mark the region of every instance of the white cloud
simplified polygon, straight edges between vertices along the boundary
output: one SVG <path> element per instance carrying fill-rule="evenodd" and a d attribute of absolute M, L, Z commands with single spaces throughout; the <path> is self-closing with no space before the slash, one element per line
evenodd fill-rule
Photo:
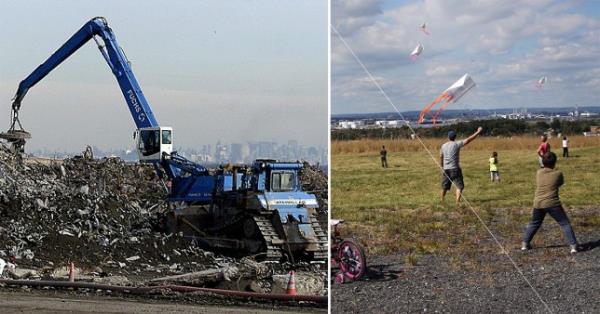
<path fill-rule="evenodd" d="M 372 17 L 381 13 L 380 7 L 382 0 L 348 0 L 344 1 L 338 0 L 336 1 L 332 1 L 332 12 L 334 25 L 341 33 L 346 34 L 351 33 L 356 30 L 368 25 L 372 22 Z"/>
<path fill-rule="evenodd" d="M 361 17 L 361 23 L 345 29 L 344 38 L 369 69 L 383 81 L 393 82 L 394 88 L 388 90 L 392 98 L 401 100 L 408 110 L 418 109 L 464 73 L 471 73 L 478 84 L 478 89 L 470 101 L 478 100 L 478 106 L 511 106 L 518 102 L 523 106 L 540 105 L 566 105 L 570 98 L 579 103 L 593 104 L 596 98 L 582 86 L 597 86 L 598 81 L 591 73 L 597 74 L 600 64 L 600 26 L 599 17 L 577 13 L 578 3 L 565 3 L 557 0 L 505 1 L 484 1 L 480 0 L 460 1 L 429 0 L 411 2 L 397 6 L 386 4 L 386 10 L 382 10 L 383 4 L 373 1 L 369 3 L 368 12 L 361 14 L 355 6 L 346 7 L 339 2 L 332 7 L 335 25 L 345 25 L 345 12 L 352 12 L 351 18 Z M 358 85 L 351 79 L 365 75 L 333 33 L 332 36 L 332 109 L 333 113 L 361 111 L 360 102 L 373 102 L 371 97 L 377 97 L 368 86 Z M 543 75 L 552 77 L 552 85 L 542 93 L 535 93 L 534 83 Z M 411 63 L 407 57 L 417 43 L 422 43 L 426 49 L 417 62 Z M 420 33 L 419 27 L 426 20 L 431 36 Z M 390 110 L 389 105 L 383 103 L 379 111 Z M 337 14 L 335 8 L 343 7 Z"/>

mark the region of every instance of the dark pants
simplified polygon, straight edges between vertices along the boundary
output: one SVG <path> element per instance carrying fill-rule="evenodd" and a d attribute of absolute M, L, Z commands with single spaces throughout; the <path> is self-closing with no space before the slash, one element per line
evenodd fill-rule
<path fill-rule="evenodd" d="M 567 147 L 563 147 L 563 157 L 569 157 L 568 147 L 567 149 Z"/>
<path fill-rule="evenodd" d="M 537 209 L 534 208 L 532 214 L 532 218 L 525 231 L 523 242 L 529 243 L 532 239 L 537 231 L 541 225 L 547 213 L 559 224 L 562 229 L 564 233 L 566 238 L 571 245 L 576 245 L 577 241 L 569 220 L 563 208 L 559 204 L 559 206 L 549 208 Z"/>
<path fill-rule="evenodd" d="M 381 161 L 382 167 L 387 168 L 388 166 L 387 162 L 387 158 L 385 157 L 381 157 Z"/>
<path fill-rule="evenodd" d="M 463 190 L 464 188 L 464 182 L 461 168 L 456 168 L 454 169 L 444 169 L 444 173 L 442 175 L 442 189 L 445 191 L 450 190 L 452 183 L 454 183 L 454 184 L 458 190 Z"/>

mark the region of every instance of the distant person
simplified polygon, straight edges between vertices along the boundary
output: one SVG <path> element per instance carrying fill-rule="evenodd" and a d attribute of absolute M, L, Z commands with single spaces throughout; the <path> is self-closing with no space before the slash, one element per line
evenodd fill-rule
<path fill-rule="evenodd" d="M 538 148 L 537 153 L 539 158 L 539 162 L 540 168 L 543 168 L 542 157 L 545 153 L 550 151 L 550 146 L 548 142 L 547 141 L 547 134 L 546 136 L 545 134 L 541 136 L 541 142 Z"/>
<path fill-rule="evenodd" d="M 568 146 L 568 142 L 569 142 L 567 137 L 565 136 L 564 136 L 562 141 L 563 155 L 564 158 L 568 158 L 569 156 Z"/>
<path fill-rule="evenodd" d="M 460 167 L 459 159 L 460 149 L 471 142 L 481 133 L 483 129 L 479 127 L 476 132 L 464 140 L 456 141 L 456 137 L 457 135 L 455 131 L 450 131 L 448 134 L 449 141 L 442 145 L 440 151 L 440 163 L 443 169 L 442 186 L 441 198 L 442 203 L 447 192 L 451 187 L 453 183 L 456 187 L 456 202 L 459 203 L 464 185 L 462 171 Z"/>
<path fill-rule="evenodd" d="M 387 168 L 388 167 L 387 158 L 387 151 L 385 147 L 386 146 L 382 146 L 382 148 L 380 152 L 381 164 L 383 168 Z"/>
<path fill-rule="evenodd" d="M 554 169 L 557 159 L 556 155 L 552 152 L 547 152 L 543 155 L 542 160 L 544 167 L 537 171 L 536 180 L 536 187 L 533 206 L 532 218 L 525 231 L 522 244 L 521 250 L 528 250 L 532 248 L 530 243 L 537 231 L 541 226 L 546 214 L 549 214 L 561 227 L 570 245 L 570 252 L 575 254 L 578 250 L 578 244 L 569 220 L 562 206 L 559 196 L 559 189 L 564 183 L 564 178 L 562 172 Z"/>
<path fill-rule="evenodd" d="M 498 156 L 497 152 L 493 152 L 492 155 L 489 160 L 490 168 L 490 178 L 492 182 L 500 182 L 500 180 L 498 168 Z"/>

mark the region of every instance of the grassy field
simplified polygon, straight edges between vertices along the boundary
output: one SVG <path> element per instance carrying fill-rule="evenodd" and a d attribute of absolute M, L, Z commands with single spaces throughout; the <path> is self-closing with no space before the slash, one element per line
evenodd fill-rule
<path fill-rule="evenodd" d="M 333 142 L 331 147 L 332 153 L 331 183 L 332 199 L 332 217 L 344 219 L 348 222 L 347 233 L 352 233 L 363 241 L 371 253 L 380 254 L 401 250 L 416 254 L 437 252 L 444 248 L 468 249 L 469 244 L 476 244 L 479 237 L 486 237 L 471 210 L 466 206 L 456 207 L 451 193 L 444 204 L 439 197 L 441 172 L 437 164 L 440 145 L 445 139 L 425 139 L 425 145 L 430 149 L 435 160 L 424 150 L 419 142 L 414 140 L 375 141 L 369 140 Z M 530 137 L 516 137 L 511 139 L 503 138 L 479 138 L 460 152 L 465 184 L 464 196 L 484 219 L 494 225 L 507 242 L 518 244 L 520 234 L 529 217 L 535 186 L 535 174 L 538 168 L 536 153 L 538 139 Z M 561 198 L 573 220 L 576 230 L 586 227 L 593 228 L 600 226 L 600 218 L 589 215 L 590 207 L 600 206 L 600 138 L 570 137 L 570 152 L 572 157 L 567 159 L 559 158 L 557 166 L 565 175 L 566 184 L 561 190 Z M 498 152 L 501 183 L 490 183 L 488 160 L 493 150 Z M 379 151 L 382 144 L 387 146 L 389 168 L 383 169 L 380 164 Z M 560 141 L 553 138 L 550 143 L 554 151 L 559 153 Z M 561 232 L 554 230 L 558 239 L 562 240 Z M 455 248 L 455 243 L 464 244 Z"/>

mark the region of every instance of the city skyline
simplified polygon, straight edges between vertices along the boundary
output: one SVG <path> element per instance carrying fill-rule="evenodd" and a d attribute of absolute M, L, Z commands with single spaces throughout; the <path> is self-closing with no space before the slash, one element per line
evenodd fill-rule
<path fill-rule="evenodd" d="M 328 164 L 327 146 L 315 146 L 303 144 L 295 140 L 289 140 L 285 143 L 272 141 L 225 142 L 219 140 L 210 144 L 201 144 L 195 147 L 186 147 L 176 146 L 175 149 L 178 153 L 195 162 L 212 165 L 229 163 L 242 164 L 247 164 L 256 159 L 274 159 L 282 161 L 293 161 L 300 160 L 307 161 L 313 164 L 320 164 L 324 165 Z M 103 149 L 95 145 L 89 145 L 93 148 L 94 156 L 99 157 L 116 156 L 128 161 L 137 161 L 137 153 L 133 146 L 107 149 Z M 85 146 L 75 150 L 53 149 L 41 147 L 30 151 L 35 156 L 56 158 L 71 157 L 77 155 L 81 155 L 85 148 Z"/>

